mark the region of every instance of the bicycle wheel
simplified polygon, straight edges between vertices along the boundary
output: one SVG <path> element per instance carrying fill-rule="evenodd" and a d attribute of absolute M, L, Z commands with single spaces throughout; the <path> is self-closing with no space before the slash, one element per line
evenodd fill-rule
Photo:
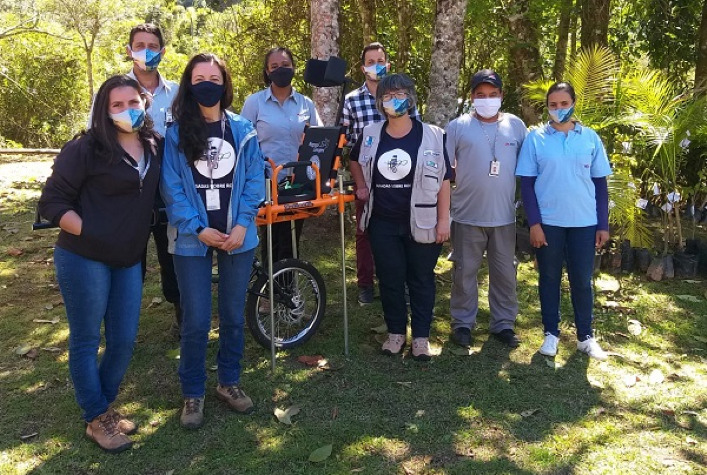
<path fill-rule="evenodd" d="M 306 342 L 315 333 L 325 314 L 326 290 L 321 274 L 310 263 L 296 259 L 284 259 L 273 264 L 275 329 L 274 327 L 275 345 L 279 348 L 293 348 Z M 250 287 L 245 310 L 246 322 L 256 341 L 264 347 L 270 348 L 270 310 L 268 276 L 266 272 L 261 272 Z"/>

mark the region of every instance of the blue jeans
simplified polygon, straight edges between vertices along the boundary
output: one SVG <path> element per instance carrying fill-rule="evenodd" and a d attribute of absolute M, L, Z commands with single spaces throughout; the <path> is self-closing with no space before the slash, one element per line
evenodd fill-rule
<path fill-rule="evenodd" d="M 54 253 L 54 260 L 57 278 L 64 301 L 69 327 L 69 368 L 75 391 L 77 401 L 83 412 L 84 419 L 88 422 L 105 412 L 116 397 L 123 378 L 131 359 L 139 321 L 142 291 L 141 266 L 139 262 L 128 268 L 111 267 L 103 263 L 85 258 L 56 246 Z M 98 361 L 98 351 L 101 338 L 101 324 L 105 325 L 105 350 L 102 358 Z"/>
<path fill-rule="evenodd" d="M 405 283 L 409 288 L 412 338 L 429 337 L 435 301 L 436 285 L 434 269 L 443 245 L 434 243 L 418 243 L 412 240 L 408 224 L 395 223 L 372 216 L 369 223 L 368 232 L 374 259 L 376 272 L 385 320 L 389 333 L 406 335 L 408 317 L 405 296 Z"/>
<path fill-rule="evenodd" d="M 212 300 L 212 255 L 214 251 L 211 247 L 204 257 L 184 256 L 174 255 L 175 270 L 177 275 L 183 319 L 181 327 L 181 347 L 179 373 L 184 398 L 203 397 L 205 393 L 206 373 L 206 354 L 209 332 L 211 328 Z M 239 384 L 241 365 L 244 348 L 244 311 L 246 295 L 255 249 L 232 255 L 217 250 L 217 257 L 219 277 L 218 302 L 219 326 L 219 349 L 217 359 L 219 384 L 226 386 Z"/>
<path fill-rule="evenodd" d="M 596 226 L 568 228 L 546 225 L 542 224 L 542 228 L 548 245 L 537 249 L 539 280 L 538 287 L 544 331 L 559 337 L 560 312 L 559 308 L 563 261 L 566 261 L 578 340 L 583 341 L 593 336 L 592 326 L 593 316 L 593 305 L 592 278 L 594 262 Z"/>

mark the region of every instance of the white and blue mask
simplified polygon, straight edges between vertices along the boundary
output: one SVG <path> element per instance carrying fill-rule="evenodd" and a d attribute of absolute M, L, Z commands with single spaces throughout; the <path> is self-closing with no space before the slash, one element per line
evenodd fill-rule
<path fill-rule="evenodd" d="M 142 69 L 146 71 L 156 70 L 162 58 L 162 51 L 155 52 L 147 48 L 140 51 L 134 51 L 130 48 L 132 60 Z"/>
<path fill-rule="evenodd" d="M 379 64 L 377 63 L 369 66 L 364 66 L 364 72 L 367 79 L 374 81 L 379 81 L 387 75 L 387 64 Z"/>
<path fill-rule="evenodd" d="M 391 100 L 382 102 L 383 109 L 389 117 L 399 117 L 404 115 L 408 113 L 409 109 L 409 98 L 401 99 L 394 97 Z"/>
<path fill-rule="evenodd" d="M 130 108 L 118 113 L 110 113 L 109 115 L 117 128 L 124 132 L 134 132 L 140 129 L 144 125 L 145 117 L 145 113 L 144 109 L 134 109 Z"/>
<path fill-rule="evenodd" d="M 571 107 L 562 109 L 553 109 L 555 110 L 548 109 L 549 116 L 554 122 L 561 123 L 565 123 L 569 121 L 573 115 L 575 108 L 573 104 Z"/>

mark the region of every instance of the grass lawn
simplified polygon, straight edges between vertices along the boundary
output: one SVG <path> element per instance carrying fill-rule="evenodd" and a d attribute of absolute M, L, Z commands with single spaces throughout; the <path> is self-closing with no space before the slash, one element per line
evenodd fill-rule
<path fill-rule="evenodd" d="M 228 411 L 214 396 L 217 330 L 213 331 L 209 351 L 205 427 L 192 433 L 179 427 L 181 399 L 177 373 L 177 340 L 168 332 L 174 313 L 171 305 L 161 302 L 156 258 L 151 254 L 136 351 L 116 404 L 140 425 L 133 450 L 108 456 L 86 438 L 67 368 L 68 329 L 60 294 L 54 280 L 52 249 L 56 231 L 30 232 L 38 192 L 48 173 L 51 157 L 26 159 L 3 158 L 0 165 L 0 473 L 84 473 L 373 474 L 565 473 L 570 474 L 707 473 L 707 279 L 650 283 L 640 276 L 602 274 L 597 281 L 598 303 L 614 302 L 634 313 L 596 312 L 597 337 L 612 356 L 607 362 L 590 361 L 576 351 L 571 322 L 564 321 L 559 354 L 553 361 L 535 353 L 542 341 L 535 272 L 531 262 L 520 263 L 518 291 L 521 311 L 516 328 L 523 344 L 511 352 L 488 336 L 487 275 L 481 275 L 481 308 L 472 355 L 460 355 L 448 340 L 450 275 L 445 249 L 438 265 L 438 296 L 431 342 L 439 355 L 429 363 L 379 355 L 380 337 L 373 329 L 383 324 L 380 300 L 365 308 L 356 305 L 355 264 L 351 224 L 347 248 L 350 333 L 350 355 L 344 356 L 337 217 L 327 215 L 305 223 L 303 255 L 324 274 L 328 294 L 326 318 L 317 334 L 303 347 L 279 353 L 276 372 L 270 370 L 270 354 L 247 336 L 242 385 L 257 405 L 255 413 L 245 417 Z M 290 426 L 278 422 L 272 411 L 296 405 L 302 407 Z M 322 368 L 311 368 L 296 361 L 300 355 L 322 355 L 329 363 Z M 324 462 L 309 462 L 310 452 L 331 443 L 332 453 Z M 567 288 L 562 299 L 563 315 L 572 316 Z"/>

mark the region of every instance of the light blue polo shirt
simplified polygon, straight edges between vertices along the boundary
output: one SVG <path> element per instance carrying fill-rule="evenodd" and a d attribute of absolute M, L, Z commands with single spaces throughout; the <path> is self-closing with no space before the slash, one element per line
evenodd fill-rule
<path fill-rule="evenodd" d="M 564 227 L 585 227 L 597 224 L 595 189 L 592 178 L 604 177 L 612 174 L 604 146 L 595 131 L 578 123 L 566 134 L 551 127 L 549 123 L 530 132 L 523 143 L 518 160 L 516 176 L 538 177 L 535 183 L 535 191 L 543 224 Z"/>
<path fill-rule="evenodd" d="M 269 87 L 247 97 L 244 104 L 240 115 L 253 123 L 256 129 L 260 146 L 264 156 L 273 160 L 278 165 L 288 162 L 297 160 L 298 149 L 300 145 L 305 124 L 312 126 L 318 126 L 322 125 L 314 104 L 311 99 L 297 92 L 293 88 L 291 93 L 281 106 Z"/>

